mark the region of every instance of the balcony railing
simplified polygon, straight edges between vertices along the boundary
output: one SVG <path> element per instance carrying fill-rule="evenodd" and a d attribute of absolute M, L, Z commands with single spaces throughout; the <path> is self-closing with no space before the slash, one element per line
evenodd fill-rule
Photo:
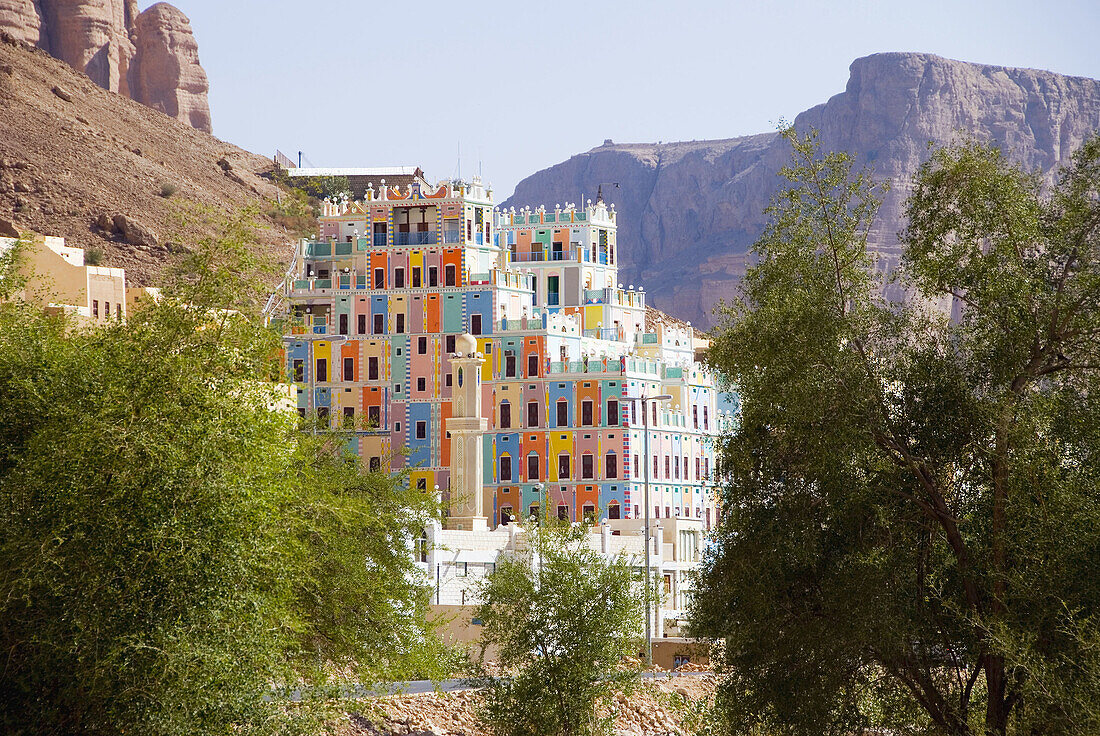
<path fill-rule="evenodd" d="M 510 259 L 514 262 L 526 262 L 545 261 L 545 254 L 540 251 L 539 252 L 525 253 L 513 253 Z"/>
<path fill-rule="evenodd" d="M 384 247 L 387 243 L 387 237 L 386 233 L 373 233 L 373 245 L 376 247 Z"/>
<path fill-rule="evenodd" d="M 461 230 L 444 230 L 443 235 L 443 242 L 446 244 L 462 243 Z"/>
<path fill-rule="evenodd" d="M 427 245 L 436 243 L 436 233 L 431 231 L 418 231 L 414 232 L 400 232 L 394 233 L 394 245 L 402 246 L 405 245 Z"/>

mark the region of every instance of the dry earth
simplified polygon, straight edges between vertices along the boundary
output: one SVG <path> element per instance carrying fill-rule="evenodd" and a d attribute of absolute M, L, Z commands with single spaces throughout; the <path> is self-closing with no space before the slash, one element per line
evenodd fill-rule
<path fill-rule="evenodd" d="M 18 228 L 65 237 L 71 245 L 103 249 L 103 265 L 125 267 L 130 280 L 141 285 L 155 283 L 164 266 L 174 258 L 168 243 L 174 240 L 186 244 L 212 234 L 214 227 L 192 214 L 182 227 L 177 214 L 199 205 L 226 216 L 253 204 L 265 211 L 279 190 L 262 176 L 273 167 L 270 161 L 204 133 L 139 103 L 98 87 L 86 76 L 44 52 L 3 35 L 0 39 L 0 219 L 13 220 Z M 257 235 L 264 250 L 281 261 L 289 260 L 291 235 L 262 215 Z M 109 224 L 118 214 L 156 236 L 155 242 L 132 233 L 127 236 Z M 161 195 L 165 184 L 177 188 L 170 198 Z"/>
<path fill-rule="evenodd" d="M 350 714 L 347 722 L 338 729 L 339 736 L 488 736 L 488 732 L 477 721 L 476 712 L 480 696 L 475 690 L 462 692 L 396 696 L 379 700 L 381 715 L 373 716 Z M 695 733 L 690 714 L 700 706 L 709 702 L 713 694 L 714 680 L 710 674 L 644 682 L 628 697 L 618 697 L 615 702 L 617 713 L 614 729 L 616 736 L 648 734 L 652 735 L 685 736 Z"/>

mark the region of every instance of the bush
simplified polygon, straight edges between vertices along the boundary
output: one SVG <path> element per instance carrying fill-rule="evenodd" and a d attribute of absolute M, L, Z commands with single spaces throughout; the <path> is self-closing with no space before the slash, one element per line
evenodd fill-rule
<path fill-rule="evenodd" d="M 174 183 L 166 182 L 161 185 L 160 195 L 165 198 L 168 198 L 174 195 L 178 190 L 177 186 Z"/>
<path fill-rule="evenodd" d="M 611 697 L 634 683 L 638 673 L 625 665 L 626 657 L 637 653 L 643 618 L 642 587 L 627 559 L 606 560 L 588 546 L 588 528 L 544 519 L 541 525 L 527 529 L 529 554 L 502 559 L 481 586 L 478 616 L 483 622 L 482 646 L 497 646 L 501 665 L 513 676 L 509 678 L 483 677 L 487 697 L 481 718 L 499 736 L 577 736 L 606 732 L 612 717 L 599 715 L 597 705 L 610 712 Z"/>
<path fill-rule="evenodd" d="M 97 266 L 101 264 L 104 256 L 104 253 L 102 249 L 98 247 L 90 247 L 85 250 L 84 259 L 85 264 L 91 266 Z"/>

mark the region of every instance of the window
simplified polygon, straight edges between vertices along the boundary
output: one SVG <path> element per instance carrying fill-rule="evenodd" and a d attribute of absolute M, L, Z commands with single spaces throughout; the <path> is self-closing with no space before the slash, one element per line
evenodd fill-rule
<path fill-rule="evenodd" d="M 447 373 L 445 376 L 445 386 L 447 387 L 451 387 L 452 385 L 453 377 L 451 373 Z"/>
<path fill-rule="evenodd" d="M 617 478 L 617 457 L 613 452 L 609 452 L 605 457 L 605 477 L 609 479 Z"/>
<path fill-rule="evenodd" d="M 631 410 L 631 415 L 630 424 L 637 424 L 637 402 L 632 401 L 630 404 Z"/>
<path fill-rule="evenodd" d="M 99 300 L 92 300 L 92 310 L 94 319 L 99 317 Z"/>
<path fill-rule="evenodd" d="M 587 504 L 582 507 L 582 517 L 586 524 L 593 525 L 597 522 L 595 508 L 592 504 Z"/>
<path fill-rule="evenodd" d="M 420 537 L 416 540 L 415 553 L 418 561 L 422 563 L 428 563 L 428 552 L 429 542 L 427 532 L 423 531 Z"/>
<path fill-rule="evenodd" d="M 427 337 L 422 336 L 418 338 L 418 354 L 423 355 L 427 353 Z"/>
<path fill-rule="evenodd" d="M 527 426 L 532 427 L 538 427 L 539 421 L 538 402 L 532 401 L 527 404 Z"/>
<path fill-rule="evenodd" d="M 696 480 L 700 479 L 700 466 L 701 462 L 699 457 L 695 457 L 695 478 Z"/>
<path fill-rule="evenodd" d="M 423 477 L 417 478 L 416 486 L 417 490 L 423 491 L 427 491 L 427 479 Z"/>
<path fill-rule="evenodd" d="M 695 429 L 699 429 L 699 418 L 698 405 L 693 406 L 693 425 Z"/>
<path fill-rule="evenodd" d="M 395 422 L 394 425 L 394 432 L 400 432 L 401 430 L 401 423 L 399 422 Z"/>
<path fill-rule="evenodd" d="M 380 469 L 381 463 L 381 458 L 377 456 L 372 456 L 369 460 L 369 470 L 372 472 L 376 472 Z"/>
<path fill-rule="evenodd" d="M 380 407 L 376 405 L 367 407 L 367 417 L 369 426 L 376 429 L 380 424 Z"/>
<path fill-rule="evenodd" d="M 670 475 L 671 459 L 669 455 L 665 455 L 664 459 L 665 471 L 665 480 L 670 479 Z"/>
<path fill-rule="evenodd" d="M 561 453 L 558 458 L 558 479 L 568 479 L 570 475 L 570 455 L 566 453 Z"/>
<path fill-rule="evenodd" d="M 323 358 L 316 359 L 316 373 L 315 371 L 316 380 L 323 382 L 328 380 L 327 373 L 327 360 Z"/>
<path fill-rule="evenodd" d="M 384 325 L 384 314 L 373 314 L 373 334 L 383 334 L 385 330 Z"/>
<path fill-rule="evenodd" d="M 540 470 L 539 455 L 532 453 L 527 456 L 527 480 L 531 481 L 540 480 Z"/>
<path fill-rule="evenodd" d="M 527 373 L 529 377 L 536 377 L 538 374 L 538 369 L 539 357 L 535 354 L 528 355 L 528 364 Z"/>
<path fill-rule="evenodd" d="M 396 316 L 396 330 L 395 330 L 397 334 L 404 334 L 405 330 L 405 314 L 399 312 Z"/>
<path fill-rule="evenodd" d="M 709 429 L 708 411 L 708 407 L 704 405 L 703 410 L 703 427 L 705 431 Z"/>
<path fill-rule="evenodd" d="M 415 425 L 415 435 L 416 439 L 426 439 L 427 433 L 427 421 L 417 421 Z"/>
<path fill-rule="evenodd" d="M 560 427 L 564 427 L 568 425 L 568 402 L 563 399 L 558 401 L 556 405 L 557 419 L 556 426 Z"/>
<path fill-rule="evenodd" d="M 417 378 L 417 389 L 420 393 L 426 390 L 426 378 L 422 376 Z"/>
<path fill-rule="evenodd" d="M 338 328 L 339 334 L 344 335 L 348 335 L 348 326 L 349 322 L 347 314 L 339 314 L 338 317 Z"/>
<path fill-rule="evenodd" d="M 586 452 L 582 457 L 581 477 L 584 479 L 592 479 L 594 476 L 594 467 L 593 456 Z"/>
<path fill-rule="evenodd" d="M 609 399 L 607 406 L 607 426 L 617 426 L 619 422 L 619 405 L 617 399 Z"/>
<path fill-rule="evenodd" d="M 516 377 L 516 357 L 513 355 L 509 355 L 505 357 L 505 377 Z"/>
<path fill-rule="evenodd" d="M 709 478 L 710 472 L 709 457 L 704 459 L 704 476 Z"/>
<path fill-rule="evenodd" d="M 122 317 L 122 307 L 121 303 L 116 303 L 116 318 L 121 319 Z"/>
<path fill-rule="evenodd" d="M 655 480 L 659 478 L 658 467 L 658 459 L 657 455 L 653 455 L 653 461 L 652 476 Z"/>
<path fill-rule="evenodd" d="M 593 423 L 593 402 L 587 399 L 582 402 L 582 425 L 587 426 L 591 426 Z"/>
<path fill-rule="evenodd" d="M 511 418 L 510 403 L 506 401 L 501 402 L 499 407 L 500 411 L 500 421 L 499 426 L 504 429 L 508 429 L 511 428 Z"/>
<path fill-rule="evenodd" d="M 569 511 L 569 507 L 563 504 L 557 506 L 557 516 L 559 520 L 564 521 L 568 521 L 570 516 Z"/>
<path fill-rule="evenodd" d="M 326 427 L 329 426 L 329 407 L 317 407 L 317 415 L 318 421 L 321 425 Z"/>
<path fill-rule="evenodd" d="M 445 352 L 452 355 L 455 351 L 455 341 L 456 337 L 453 335 L 445 335 Z"/>
<path fill-rule="evenodd" d="M 634 466 L 633 473 L 634 477 L 639 477 L 639 457 L 636 453 L 634 456 Z"/>
<path fill-rule="evenodd" d="M 445 267 L 445 286 L 456 286 L 456 266 L 453 264 L 447 264 Z"/>
<path fill-rule="evenodd" d="M 512 481 L 512 468 L 511 457 L 507 454 L 500 456 L 500 461 L 499 480 L 502 481 Z"/>
<path fill-rule="evenodd" d="M 547 282 L 547 304 L 550 306 L 557 306 L 559 303 L 559 276 L 549 276 Z"/>
<path fill-rule="evenodd" d="M 354 407 L 343 407 L 343 426 L 346 428 L 353 428 L 355 423 L 354 414 Z"/>
<path fill-rule="evenodd" d="M 428 269 L 428 287 L 434 287 L 438 286 L 438 268 L 435 266 L 430 266 Z"/>
<path fill-rule="evenodd" d="M 354 359 L 350 357 L 345 357 L 343 360 L 343 377 L 345 381 L 351 381 L 355 380 L 354 369 Z"/>
<path fill-rule="evenodd" d="M 608 505 L 608 520 L 617 520 L 621 519 L 621 508 L 620 504 L 616 502 L 613 502 Z"/>
<path fill-rule="evenodd" d="M 358 314 L 358 334 L 366 334 L 367 330 L 367 315 L 363 314 Z"/>
<path fill-rule="evenodd" d="M 368 360 L 368 380 L 377 380 L 379 376 L 379 359 L 376 357 L 370 357 Z"/>
<path fill-rule="evenodd" d="M 671 518 L 671 510 L 670 506 L 665 506 L 665 518 Z"/>
<path fill-rule="evenodd" d="M 478 335 L 482 334 L 482 314 L 471 314 L 470 331 L 472 335 Z"/>
<path fill-rule="evenodd" d="M 394 393 L 396 394 L 400 394 L 401 392 L 401 384 L 399 383 L 395 383 L 394 386 Z"/>
<path fill-rule="evenodd" d="M 405 272 L 404 268 L 395 268 L 394 273 L 394 288 L 405 288 Z"/>
<path fill-rule="evenodd" d="M 680 457 L 675 455 L 674 460 L 674 478 L 679 479 L 680 477 Z"/>
<path fill-rule="evenodd" d="M 109 301 L 105 303 L 105 318 L 109 319 L 110 318 L 111 306 Z"/>
<path fill-rule="evenodd" d="M 540 505 L 536 503 L 537 504 L 531 504 L 529 508 L 529 516 L 537 520 L 539 518 L 540 510 Z"/>
<path fill-rule="evenodd" d="M 683 476 L 685 480 L 689 479 L 689 471 L 688 456 L 683 456 Z"/>
<path fill-rule="evenodd" d="M 657 426 L 657 407 L 656 402 L 652 402 L 651 405 L 652 424 Z"/>
<path fill-rule="evenodd" d="M 414 288 L 421 288 L 421 267 L 412 267 L 412 281 L 411 286 Z"/>
<path fill-rule="evenodd" d="M 385 270 L 382 268 L 375 268 L 374 272 L 373 289 L 383 289 L 385 286 Z"/>
<path fill-rule="evenodd" d="M 300 359 L 293 359 L 293 380 L 296 382 L 304 382 L 304 361 Z"/>

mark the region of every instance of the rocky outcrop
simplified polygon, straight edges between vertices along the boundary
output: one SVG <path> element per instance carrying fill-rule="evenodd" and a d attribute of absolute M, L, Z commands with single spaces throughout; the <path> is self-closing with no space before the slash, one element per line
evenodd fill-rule
<path fill-rule="evenodd" d="M 7 33 L 17 40 L 33 45 L 38 45 L 44 48 L 48 48 L 48 39 L 44 37 L 42 26 L 42 13 L 39 0 L 0 0 L 0 30 Z"/>
<path fill-rule="evenodd" d="M 207 101 L 208 81 L 205 72 L 199 64 L 197 43 L 193 35 L 189 20 L 181 11 L 168 3 L 157 3 L 139 15 L 136 24 L 137 57 L 132 76 L 132 98 L 206 132 L 212 132 L 209 106 Z"/>
<path fill-rule="evenodd" d="M 573 201 L 579 192 L 592 199 L 600 182 L 619 182 L 619 188 L 602 187 L 605 198 L 615 203 L 620 214 L 619 245 L 622 282 L 645 285 L 651 300 L 660 309 L 705 327 L 717 300 L 732 298 L 748 263 L 748 250 L 764 228 L 764 210 L 782 183 L 776 172 L 789 161 L 789 145 L 775 133 L 724 140 L 658 144 L 605 144 L 522 180 L 504 207 Z M 888 266 L 899 258 L 897 233 L 904 228 L 903 211 L 915 172 L 929 154 L 927 142 L 945 143 L 966 136 L 996 143 L 1026 168 L 1042 171 L 1048 182 L 1087 136 L 1100 128 L 1100 82 L 1042 71 L 970 64 L 925 54 L 886 53 L 855 60 L 845 91 L 795 117 L 797 130 L 819 129 L 823 149 L 850 151 L 858 163 L 872 166 L 877 178 L 889 179 L 892 184 L 872 233 L 871 244 Z"/>
<path fill-rule="evenodd" d="M 0 30 L 21 41 L 39 47 L 84 73 L 101 87 L 133 98 L 207 132 L 211 131 L 207 78 L 198 61 L 197 46 L 187 17 L 171 5 L 160 2 L 139 14 L 136 0 L 0 0 Z"/>

